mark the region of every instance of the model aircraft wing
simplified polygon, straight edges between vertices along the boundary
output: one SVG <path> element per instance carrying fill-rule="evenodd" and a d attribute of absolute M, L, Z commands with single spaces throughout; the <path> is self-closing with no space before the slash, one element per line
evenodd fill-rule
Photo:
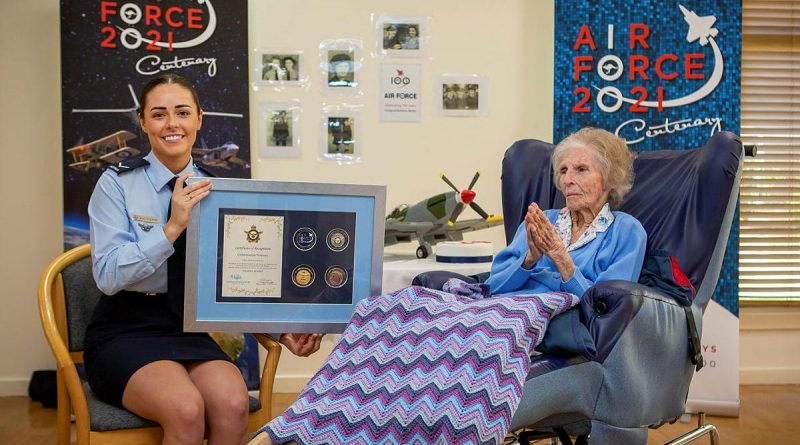
<path fill-rule="evenodd" d="M 402 242 L 410 242 L 418 238 L 420 234 L 424 234 L 430 231 L 434 228 L 434 223 L 430 222 L 408 222 L 393 220 L 388 220 L 385 224 L 385 245 L 390 245 Z"/>
<path fill-rule="evenodd" d="M 447 225 L 445 229 L 448 232 L 467 232 L 479 230 L 492 227 L 503 224 L 504 220 L 502 216 L 491 216 L 485 220 L 480 218 L 456 221 L 455 223 Z"/>

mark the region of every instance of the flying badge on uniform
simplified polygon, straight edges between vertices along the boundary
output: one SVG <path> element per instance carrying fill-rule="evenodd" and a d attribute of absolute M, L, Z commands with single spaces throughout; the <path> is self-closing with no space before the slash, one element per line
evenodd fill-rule
<path fill-rule="evenodd" d="M 300 265 L 295 268 L 292 273 L 292 279 L 295 285 L 302 288 L 310 286 L 314 280 L 314 270 L 310 266 L 304 265 Z"/>
<path fill-rule="evenodd" d="M 343 229 L 337 228 L 330 231 L 327 236 L 327 244 L 330 249 L 337 252 L 344 250 L 347 246 L 349 242 L 349 234 Z"/>
<path fill-rule="evenodd" d="M 141 230 L 145 232 L 149 232 L 153 228 L 154 224 L 159 223 L 160 219 L 154 216 L 149 216 L 134 214 L 133 216 L 133 220 L 136 221 Z"/>
<path fill-rule="evenodd" d="M 247 241 L 250 243 L 258 243 L 260 240 L 260 235 L 264 232 L 262 231 L 258 231 L 256 226 L 252 224 L 250 230 L 244 231 L 247 237 Z"/>

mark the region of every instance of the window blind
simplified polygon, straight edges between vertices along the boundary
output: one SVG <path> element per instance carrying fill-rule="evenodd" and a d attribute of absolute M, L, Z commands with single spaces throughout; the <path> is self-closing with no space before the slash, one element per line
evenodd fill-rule
<path fill-rule="evenodd" d="M 739 261 L 740 299 L 744 301 L 800 301 L 800 0 L 782 1 L 743 1 L 743 41 L 741 82 L 741 136 L 744 144 L 757 144 L 758 152 L 755 158 L 745 158 L 740 197 L 740 240 Z"/>

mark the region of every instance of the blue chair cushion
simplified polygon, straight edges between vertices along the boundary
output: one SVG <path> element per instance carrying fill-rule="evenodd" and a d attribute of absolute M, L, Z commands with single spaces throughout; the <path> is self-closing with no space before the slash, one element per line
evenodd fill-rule
<path fill-rule="evenodd" d="M 154 422 L 140 417 L 128 411 L 106 403 L 102 401 L 95 396 L 87 382 L 83 381 L 83 388 L 86 395 L 90 414 L 90 430 L 99 432 L 159 426 Z M 249 412 L 253 412 L 261 409 L 261 403 L 257 398 L 249 397 Z"/>

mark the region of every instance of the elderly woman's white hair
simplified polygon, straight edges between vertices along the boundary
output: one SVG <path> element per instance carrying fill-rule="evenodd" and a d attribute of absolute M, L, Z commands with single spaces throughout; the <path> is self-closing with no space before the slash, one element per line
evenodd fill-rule
<path fill-rule="evenodd" d="M 557 188 L 561 174 L 559 165 L 567 152 L 574 148 L 581 147 L 592 148 L 596 154 L 595 158 L 601 171 L 604 186 L 610 189 L 608 200 L 612 207 L 617 207 L 623 203 L 625 195 L 631 190 L 634 177 L 632 166 L 634 157 L 633 153 L 628 150 L 626 143 L 623 139 L 603 129 L 589 127 L 585 127 L 569 135 L 556 146 L 552 156 L 553 172 Z"/>

